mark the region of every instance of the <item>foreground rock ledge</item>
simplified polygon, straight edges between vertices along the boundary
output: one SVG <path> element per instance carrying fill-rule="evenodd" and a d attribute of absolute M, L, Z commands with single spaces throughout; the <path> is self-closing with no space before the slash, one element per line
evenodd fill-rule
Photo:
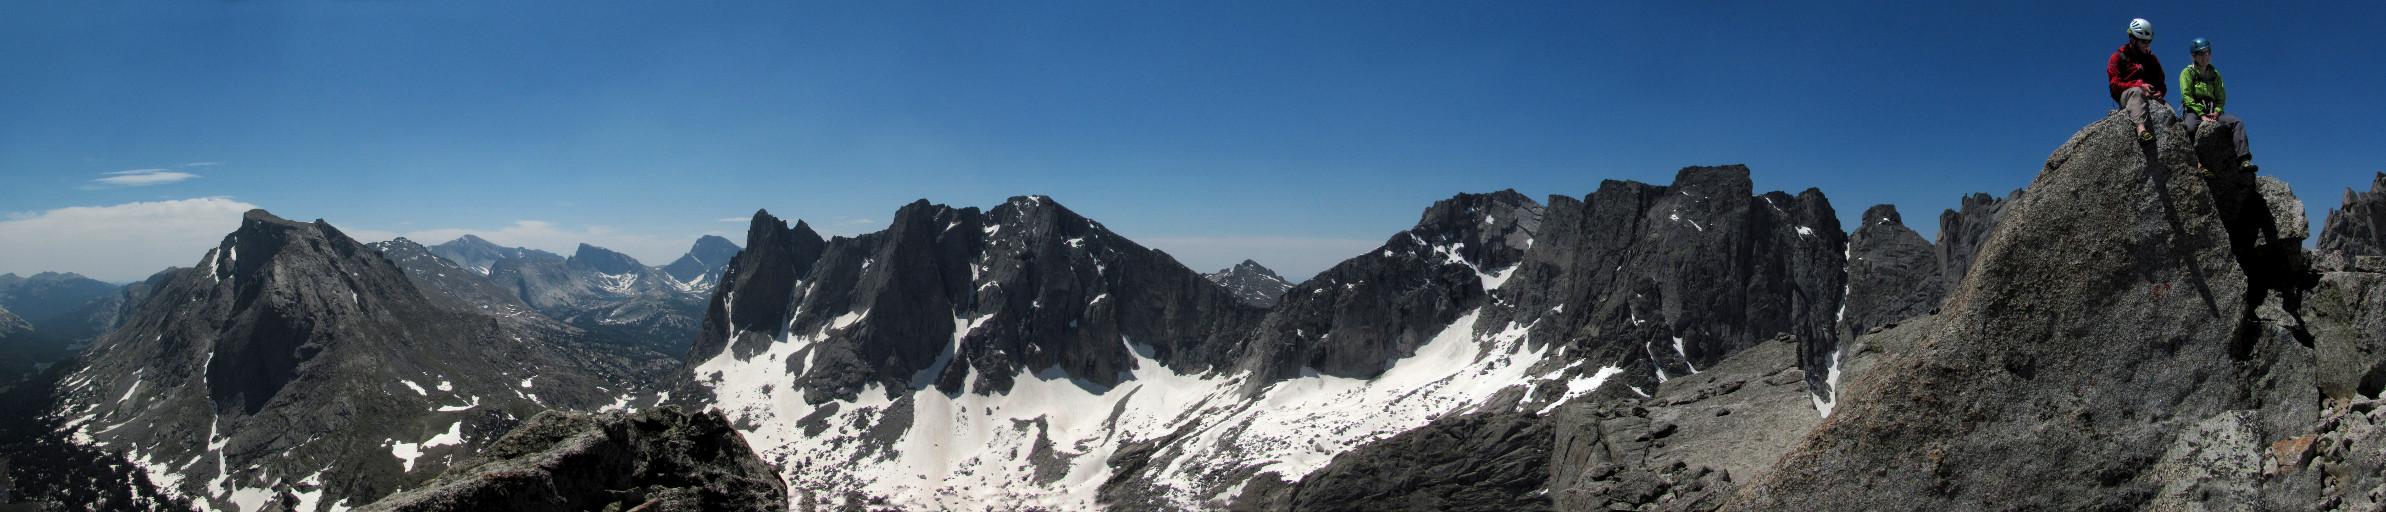
<path fill-rule="evenodd" d="M 716 411 L 690 415 L 668 406 L 632 413 L 587 414 L 556 411 L 543 412 L 495 442 L 486 451 L 416 490 L 395 495 L 358 510 L 419 512 L 483 510 L 536 511 L 630 510 L 653 511 L 778 511 L 787 509 L 787 487 Z"/>
<path fill-rule="evenodd" d="M 1944 320 L 1910 353 L 1884 361 L 1853 384 L 1835 412 L 1769 475 L 1741 491 L 1725 510 L 2134 510 L 2155 497 L 2165 485 L 2155 468 L 2172 441 L 2206 420 L 2252 406 L 2248 382 L 2237 374 L 2232 349 L 2247 316 L 2247 277 L 2240 268 L 2203 180 L 2196 179 L 2185 131 L 2165 121 L 2156 141 L 2140 144 L 2129 123 L 2116 116 L 2088 125 L 2053 154 L 2044 169 L 1990 235 L 1969 274 L 1947 303 Z"/>

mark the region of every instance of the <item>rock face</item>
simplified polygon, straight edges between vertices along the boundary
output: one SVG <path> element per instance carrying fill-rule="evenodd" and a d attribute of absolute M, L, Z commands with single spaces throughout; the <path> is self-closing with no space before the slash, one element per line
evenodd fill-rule
<path fill-rule="evenodd" d="M 419 489 L 392 496 L 359 509 L 363 511 L 428 512 L 490 510 L 567 512 L 588 510 L 787 511 L 787 487 L 717 412 L 689 415 L 667 405 L 634 413 L 587 414 L 556 411 L 543 412 Z"/>
<path fill-rule="evenodd" d="M 1278 275 L 1273 271 L 1251 260 L 1246 260 L 1236 266 L 1203 276 L 1211 281 L 1227 288 L 1234 293 L 1235 297 L 1254 306 L 1265 307 L 1273 307 L 1285 292 L 1294 285 Z"/>
<path fill-rule="evenodd" d="M 1993 229 L 2008 209 L 2023 197 L 2025 189 L 2016 189 L 2002 199 L 1983 193 L 1976 193 L 1962 198 L 1960 208 L 1943 211 L 1940 218 L 1940 226 L 1934 246 L 1940 266 L 1940 281 L 1945 291 L 1951 294 L 1967 274 Z"/>
<path fill-rule="evenodd" d="M 1742 490 L 1728 510 L 1970 508 L 2097 509 L 2137 508 L 2166 484 L 2155 474 L 2166 447 L 2201 422 L 2250 405 L 2254 378 L 2239 373 L 2237 347 L 2248 327 L 2248 286 L 2204 182 L 2187 173 L 2195 164 L 2182 129 L 2172 122 L 2162 122 L 2156 142 L 2140 145 L 2129 124 L 2117 115 L 2087 126 L 2055 152 L 2025 196 L 2007 208 L 1931 334 L 1910 354 L 1878 363 L 1839 401 L 1833 414 L 1767 477 Z"/>
<path fill-rule="evenodd" d="M 564 260 L 562 256 L 544 251 L 515 247 L 503 247 L 476 236 L 468 234 L 448 242 L 429 247 L 430 252 L 475 272 L 487 275 L 492 271 L 497 261 L 509 259 Z"/>
<path fill-rule="evenodd" d="M 493 262 L 488 277 L 532 308 L 557 320 L 598 334 L 675 356 L 684 354 L 701 320 L 703 296 L 660 270 L 643 265 L 627 255 L 583 243 L 569 260 L 534 258 L 499 259 Z"/>
<path fill-rule="evenodd" d="M 420 482 L 533 413 L 550 407 L 596 408 L 654 379 L 669 364 L 663 355 L 607 344 L 557 329 L 543 329 L 439 306 L 420 292 L 397 265 L 321 221 L 299 224 L 253 209 L 234 232 L 190 269 L 177 271 L 117 329 L 90 347 L 60 386 L 64 399 L 56 413 L 79 443 L 126 456 L 169 491 L 216 509 L 262 507 L 269 502 L 304 511 L 335 504 L 354 506 Z"/>
<path fill-rule="evenodd" d="M 1869 329 L 1925 313 L 1938 305 L 1945 287 L 1934 246 L 1906 227 L 1894 206 L 1883 204 L 1868 209 L 1863 216 L 1864 224 L 1849 237 L 1848 288 L 1844 313 L 1840 315 L 1840 339 L 1851 339 Z"/>
<path fill-rule="evenodd" d="M 2349 260 L 2359 256 L 2386 256 L 2386 171 L 2378 173 L 2370 191 L 2359 192 L 2349 189 L 2345 192 L 2342 206 L 2329 210 L 2325 226 L 2316 243 L 2317 250 L 2324 254 L 2333 254 Z"/>
<path fill-rule="evenodd" d="M 1568 358 L 1599 363 L 1568 371 L 1586 374 L 1604 365 L 1621 369 L 1615 383 L 1624 389 L 1647 390 L 1670 378 L 1691 374 L 1784 332 L 1804 341 L 1800 357 L 1813 367 L 1826 367 L 1835 344 L 1835 321 L 1846 289 L 1846 234 L 1824 194 L 1813 188 L 1794 196 L 1779 191 L 1755 195 L 1745 166 L 1685 167 L 1668 187 L 1610 180 L 1582 199 L 1554 197 L 1539 222 L 1539 231 L 1513 272 L 1492 293 L 1496 307 L 1486 311 L 1484 325 L 1511 325 L 1528 330 L 1531 343 L 1559 345 Z M 1536 400 L 1556 399 L 1555 391 L 1543 389 Z"/>
<path fill-rule="evenodd" d="M 706 235 L 698 239 L 688 253 L 661 269 L 667 274 L 697 291 L 708 292 L 718 284 L 730 261 L 741 249 L 729 240 L 720 236 Z"/>

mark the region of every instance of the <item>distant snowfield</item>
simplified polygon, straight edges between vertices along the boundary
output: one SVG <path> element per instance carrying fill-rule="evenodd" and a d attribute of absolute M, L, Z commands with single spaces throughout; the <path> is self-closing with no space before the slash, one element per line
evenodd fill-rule
<path fill-rule="evenodd" d="M 1137 364 L 1117 388 L 1105 390 L 1053 368 L 1020 377 L 1010 392 L 984 396 L 969 391 L 951 396 L 931 388 L 909 390 L 890 400 L 879 386 L 865 389 L 855 402 L 834 401 L 817 407 L 803 404 L 801 390 L 789 389 L 788 358 L 803 357 L 820 332 L 789 336 L 742 362 L 726 352 L 698 365 L 693 373 L 716 394 L 719 406 L 767 461 L 780 465 L 797 501 L 807 491 L 823 504 L 843 503 L 851 493 L 884 498 L 901 509 L 1094 509 L 1098 489 L 1113 476 L 1107 460 L 1128 443 L 1180 435 L 1177 441 L 1152 454 L 1148 471 L 1166 505 L 1191 509 L 1222 508 L 1239 495 L 1251 475 L 1270 472 L 1292 481 L 1326 465 L 1337 454 L 1426 424 L 1443 415 L 1468 413 L 1500 390 L 1558 374 L 1527 375 L 1550 349 L 1524 351 L 1525 325 L 1477 330 L 1478 310 L 1460 317 L 1416 352 L 1373 379 L 1334 378 L 1307 371 L 1247 400 L 1236 391 L 1246 377 L 1181 375 L 1161 367 L 1149 348 L 1124 339 Z M 1588 392 L 1616 372 L 1600 371 L 1597 376 L 1566 383 L 1568 400 Z M 956 341 L 976 326 L 972 319 L 960 318 Z M 1484 276 L 1489 285 L 1505 273 Z"/>

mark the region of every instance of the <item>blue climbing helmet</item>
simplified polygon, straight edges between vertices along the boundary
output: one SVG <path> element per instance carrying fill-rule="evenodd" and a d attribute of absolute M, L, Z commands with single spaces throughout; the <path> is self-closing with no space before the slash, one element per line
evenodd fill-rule
<path fill-rule="evenodd" d="M 2200 38 L 2194 38 L 2191 42 L 2191 54 L 2208 52 L 2211 46 L 2208 40 Z"/>

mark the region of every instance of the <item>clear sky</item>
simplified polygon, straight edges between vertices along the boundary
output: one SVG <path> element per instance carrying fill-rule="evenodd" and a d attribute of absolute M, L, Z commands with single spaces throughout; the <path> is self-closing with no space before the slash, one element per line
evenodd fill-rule
<path fill-rule="evenodd" d="M 2155 21 L 2158 53 L 2175 76 L 2190 37 L 2209 37 L 2262 169 L 2293 184 L 2318 223 L 2348 187 L 2366 190 L 2386 153 L 2386 66 L 2378 66 L 2386 9 L 2376 2 L 2047 3 L 1873 2 L 1813 6 L 1787 2 L 425 2 L 0 1 L 0 272 L 72 271 L 115 282 L 198 261 L 250 206 L 299 220 L 323 218 L 369 242 L 403 234 L 429 244 L 473 232 L 497 242 L 568 253 L 578 241 L 615 248 L 656 266 L 671 261 L 702 233 L 743 241 L 744 220 L 759 208 L 844 236 L 882 229 L 894 209 L 915 199 L 982 208 L 1014 195 L 1043 194 L 1206 272 L 1252 257 L 1298 280 L 1376 245 L 1449 195 L 1512 188 L 1534 197 L 1588 194 L 1605 178 L 1665 184 L 1684 165 L 1748 164 L 1759 191 L 1823 189 L 1850 229 L 1866 206 L 1893 202 L 1925 237 L 1961 194 L 2023 188 L 2058 144 L 2111 108 L 2101 68 L 2133 16 Z"/>

